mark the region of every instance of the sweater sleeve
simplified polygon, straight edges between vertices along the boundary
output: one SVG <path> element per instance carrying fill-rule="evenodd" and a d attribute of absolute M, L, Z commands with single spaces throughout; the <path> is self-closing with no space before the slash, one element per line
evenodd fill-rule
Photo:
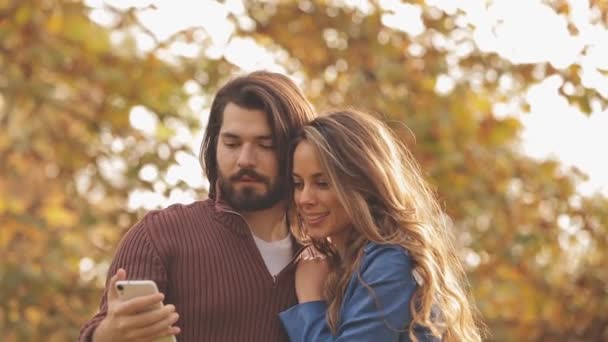
<path fill-rule="evenodd" d="M 361 268 L 361 277 L 363 281 L 373 292 L 372 292 L 359 280 L 357 275 L 354 276 L 347 292 L 341 313 L 340 322 L 336 335 L 332 335 L 325 318 L 327 306 L 325 302 L 310 302 L 297 305 L 281 313 L 280 318 L 289 336 L 292 341 L 399 341 L 408 340 L 408 327 L 412 319 L 409 306 L 412 295 L 417 286 L 413 278 L 410 258 L 399 248 L 382 247 L 371 252 L 364 261 Z M 416 329 L 416 334 L 420 341 L 434 341 L 435 339 L 420 329 Z"/>
<path fill-rule="evenodd" d="M 92 341 L 92 337 L 95 330 L 102 320 L 106 317 L 107 311 L 107 287 L 109 283 L 109 279 L 116 273 L 119 268 L 124 268 L 127 274 L 127 279 L 150 280 L 155 280 L 160 292 L 165 293 L 167 285 L 167 273 L 162 258 L 161 258 L 155 245 L 150 237 L 151 215 L 149 214 L 129 230 L 119 245 L 114 258 L 108 271 L 106 280 L 106 284 L 97 313 L 81 327 L 78 342 L 88 342 Z"/>

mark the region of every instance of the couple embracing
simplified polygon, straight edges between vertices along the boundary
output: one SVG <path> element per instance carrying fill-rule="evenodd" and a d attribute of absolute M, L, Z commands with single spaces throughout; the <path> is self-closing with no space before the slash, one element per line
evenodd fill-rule
<path fill-rule="evenodd" d="M 215 95 L 201 148 L 201 163 L 210 183 L 209 198 L 186 205 L 176 205 L 148 213 L 126 233 L 116 251 L 98 313 L 81 327 L 80 341 L 152 341 L 173 335 L 180 341 L 480 341 L 480 335 L 468 297 L 464 272 L 454 249 L 444 215 L 413 157 L 383 123 L 369 115 L 349 109 L 331 111 L 317 116 L 299 88 L 288 78 L 280 74 L 258 71 L 229 80 Z M 123 301 L 115 289 L 116 281 L 128 279 L 153 280 L 161 292 Z"/>

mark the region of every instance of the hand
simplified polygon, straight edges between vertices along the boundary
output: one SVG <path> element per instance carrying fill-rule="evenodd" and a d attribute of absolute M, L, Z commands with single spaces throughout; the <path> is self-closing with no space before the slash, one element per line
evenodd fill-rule
<path fill-rule="evenodd" d="M 119 299 L 115 285 L 117 281 L 126 279 L 126 272 L 120 268 L 117 272 L 110 280 L 107 291 L 107 314 L 96 329 L 93 335 L 93 342 L 146 341 L 150 341 L 162 337 L 179 334 L 180 328 L 171 326 L 177 321 L 179 317 L 173 305 L 165 305 L 161 308 L 158 308 L 158 304 L 164 299 L 164 295 L 160 293 L 139 297 L 123 301 Z"/>
<path fill-rule="evenodd" d="M 295 282 L 296 292 L 299 303 L 321 300 L 324 300 L 324 288 L 327 277 L 330 271 L 330 267 L 327 258 L 318 252 L 309 248 L 303 252 L 299 259 L 295 275 Z"/>

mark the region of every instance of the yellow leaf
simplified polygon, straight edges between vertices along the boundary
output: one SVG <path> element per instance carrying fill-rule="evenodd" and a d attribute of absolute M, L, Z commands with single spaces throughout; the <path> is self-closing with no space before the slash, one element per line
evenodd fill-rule
<path fill-rule="evenodd" d="M 9 135 L 7 134 L 1 134 L 0 137 L 0 151 L 3 150 L 8 147 L 11 143 L 11 139 Z M 4 103 L 0 102 L 0 108 L 2 108 L 3 104 Z M 1 102 L 1 98 L 0 100 Z"/>
<path fill-rule="evenodd" d="M 26 209 L 26 205 L 25 201 L 17 198 L 8 198 L 7 203 L 8 211 L 11 212 L 15 214 L 22 214 L 24 213 Z"/>
<path fill-rule="evenodd" d="M 38 308 L 30 306 L 25 309 L 25 314 L 27 321 L 35 326 L 39 325 L 40 322 L 42 317 L 40 310 Z"/>
<path fill-rule="evenodd" d="M 15 20 L 18 25 L 22 25 L 24 24 L 30 19 L 31 15 L 31 10 L 29 7 L 25 6 L 20 8 L 19 9 L 15 16 Z"/>
<path fill-rule="evenodd" d="M 46 24 L 47 28 L 50 33 L 57 33 L 61 31 L 63 25 L 63 21 L 61 17 L 61 16 L 56 13 L 55 13 L 49 17 Z"/>
<path fill-rule="evenodd" d="M 77 217 L 70 211 L 61 206 L 54 205 L 50 205 L 45 207 L 43 211 L 43 217 L 47 222 L 49 226 L 58 227 L 69 227 L 74 225 L 77 221 Z"/>
<path fill-rule="evenodd" d="M 20 319 L 18 311 L 13 309 L 9 309 L 9 313 L 8 316 L 9 322 L 13 323 L 21 321 L 20 320 Z"/>
<path fill-rule="evenodd" d="M 17 225 L 13 224 L 12 220 L 8 220 L 8 222 L 4 222 L 2 226 L 2 229 L 0 229 L 0 249 L 3 250 L 8 247 L 9 244 L 12 240 L 14 236 L 17 231 Z"/>
<path fill-rule="evenodd" d="M 68 232 L 61 235 L 61 241 L 64 246 L 78 246 L 81 242 L 81 238 L 78 234 L 70 233 Z"/>

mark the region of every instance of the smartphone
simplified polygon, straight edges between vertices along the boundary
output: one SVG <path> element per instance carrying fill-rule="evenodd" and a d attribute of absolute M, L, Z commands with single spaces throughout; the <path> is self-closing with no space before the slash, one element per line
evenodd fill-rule
<path fill-rule="evenodd" d="M 123 281 L 117 281 L 115 286 L 120 299 L 125 300 L 131 299 L 136 297 L 154 294 L 159 292 L 157 286 L 155 282 L 151 280 L 127 280 Z M 176 342 L 175 336 L 168 336 L 161 338 L 157 339 L 153 342 Z M 163 302 L 159 302 L 157 307 L 160 308 L 163 306 Z"/>

